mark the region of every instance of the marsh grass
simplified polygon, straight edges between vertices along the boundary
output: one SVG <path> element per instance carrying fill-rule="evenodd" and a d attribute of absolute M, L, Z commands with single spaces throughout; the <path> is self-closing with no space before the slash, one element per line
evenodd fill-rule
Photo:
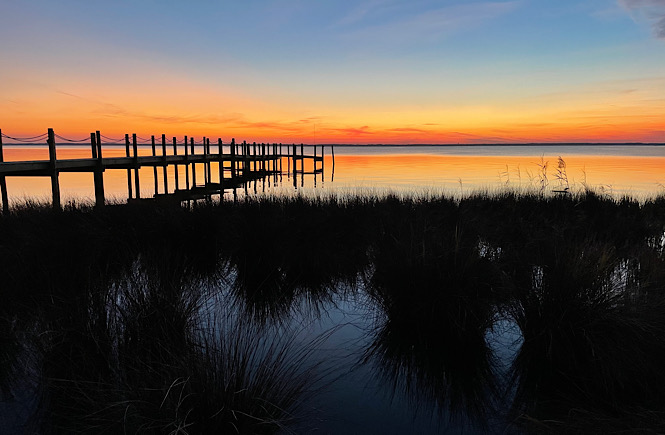
<path fill-rule="evenodd" d="M 33 376 L 43 390 L 42 410 L 34 414 L 43 433 L 138 431 L 142 432 L 205 433 L 222 427 L 232 433 L 288 431 L 309 395 L 315 393 L 329 367 L 320 366 L 314 351 L 323 345 L 314 337 L 309 346 L 299 330 L 287 328 L 296 309 L 310 311 L 315 318 L 339 291 L 366 292 L 380 316 L 364 358 L 397 395 L 409 397 L 415 408 L 441 416 L 454 413 L 484 417 L 493 415 L 503 381 L 496 379 L 494 356 L 485 338 L 498 317 L 513 320 L 524 338 L 512 367 L 512 411 L 527 430 L 581 431 L 594 425 L 659 429 L 663 427 L 665 330 L 665 198 L 617 198 L 587 189 L 554 196 L 535 190 L 506 189 L 455 196 L 382 194 L 245 198 L 241 201 L 203 204 L 188 208 L 154 204 L 127 204 L 96 209 L 76 203 L 57 213 L 47 206 L 27 202 L 0 219 L 0 257 L 4 274 L 0 315 L 6 340 L 2 349 L 3 394 L 9 396 L 15 376 Z M 23 349 L 34 349 L 35 369 L 26 374 L 17 370 Z"/>
<path fill-rule="evenodd" d="M 441 199 L 433 205 L 430 201 L 390 198 L 385 205 L 391 207 L 391 220 L 385 220 L 379 230 L 381 234 L 371 246 L 372 267 L 366 278 L 368 291 L 384 314 L 384 320 L 379 326 L 375 340 L 366 352 L 365 361 L 377 363 L 379 375 L 393 385 L 393 394 L 406 395 L 417 409 L 424 402 L 434 403 L 438 413 L 465 413 L 480 417 L 487 413 L 493 391 L 492 358 L 484 339 L 485 331 L 491 326 L 493 311 L 491 299 L 492 289 L 497 277 L 491 263 L 480 255 L 475 234 L 466 232 L 455 202 Z M 450 234 L 443 229 L 454 229 Z"/>
<path fill-rule="evenodd" d="M 262 327 L 232 311 L 216 290 L 192 279 L 174 266 L 158 271 L 137 263 L 132 274 L 112 287 L 111 302 L 103 307 L 80 307 L 76 324 L 53 324 L 57 334 L 44 342 L 43 371 L 43 412 L 41 426 L 45 432 L 64 433 L 78 432 L 91 433 L 108 432 L 208 433 L 215 431 L 234 433 L 272 433 L 286 428 L 297 420 L 307 393 L 314 393 L 324 372 L 318 372 L 319 364 L 311 356 L 325 338 L 319 337 L 302 342 L 296 340 L 297 332 L 282 328 L 279 333 Z M 101 318 L 106 320 L 105 328 L 97 325 Z M 70 305 L 60 310 L 73 310 Z"/>

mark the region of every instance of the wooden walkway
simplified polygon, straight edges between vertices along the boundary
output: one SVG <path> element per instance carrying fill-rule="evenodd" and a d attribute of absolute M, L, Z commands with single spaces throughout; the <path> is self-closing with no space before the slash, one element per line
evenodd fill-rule
<path fill-rule="evenodd" d="M 153 167 L 155 198 L 160 199 L 166 198 L 181 201 L 217 194 L 223 194 L 225 190 L 246 187 L 248 182 L 263 179 L 271 175 L 283 173 L 282 162 L 286 159 L 288 174 L 298 174 L 323 174 L 325 146 L 320 146 L 320 156 L 315 145 L 313 155 L 304 155 L 304 145 L 261 144 L 237 143 L 233 140 L 227 146 L 219 138 L 216 145 L 217 152 L 212 152 L 210 140 L 205 138 L 199 143 L 185 137 L 183 143 L 178 143 L 174 136 L 169 144 L 163 134 L 159 143 L 151 136 L 151 155 L 138 155 L 139 146 L 136 135 L 125 135 L 125 157 L 103 157 L 100 131 L 90 134 L 91 158 L 73 159 L 57 159 L 55 135 L 53 129 L 48 129 L 47 140 L 50 160 L 4 162 L 2 136 L 0 129 L 0 186 L 4 213 L 9 212 L 6 177 L 37 176 L 50 177 L 51 181 L 53 207 L 61 208 L 59 174 L 65 172 L 85 172 L 94 173 L 95 204 L 102 207 L 105 203 L 103 174 L 107 169 L 127 170 L 128 201 L 141 199 L 139 168 L 144 167 Z M 169 194 L 167 171 L 169 166 L 174 167 L 175 187 Z M 196 185 L 197 165 L 203 165 L 204 185 Z M 158 167 L 163 169 L 163 193 L 159 194 L 158 177 Z M 305 160 L 312 160 L 313 171 L 305 172 Z M 183 165 L 185 169 L 185 180 L 180 180 L 178 170 Z M 217 174 L 213 177 L 212 162 L 218 163 Z M 203 153 L 195 153 L 196 147 L 203 148 Z M 222 152 L 225 146 L 229 149 L 227 153 Z M 172 150 L 173 154 L 167 154 L 167 150 Z"/>

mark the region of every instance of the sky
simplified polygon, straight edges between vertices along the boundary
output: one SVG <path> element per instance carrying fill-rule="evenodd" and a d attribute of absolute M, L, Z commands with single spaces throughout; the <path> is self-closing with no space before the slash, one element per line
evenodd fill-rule
<path fill-rule="evenodd" d="M 42 134 L 50 127 L 63 136 L 82 139 L 97 129 L 110 138 L 128 134 L 207 137 L 253 141 L 323 143 L 396 143 L 665 142 L 665 0 L 523 0 L 501 1 L 367 0 L 228 0 L 0 0 L 0 128 L 4 134 L 21 137 Z"/>

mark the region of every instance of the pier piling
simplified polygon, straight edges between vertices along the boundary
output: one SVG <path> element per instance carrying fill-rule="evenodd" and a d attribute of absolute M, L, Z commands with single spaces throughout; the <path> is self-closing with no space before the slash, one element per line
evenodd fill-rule
<path fill-rule="evenodd" d="M 51 128 L 48 129 L 48 140 L 47 140 L 49 151 L 49 170 L 51 179 L 52 199 L 53 208 L 57 209 L 61 209 L 59 177 L 57 166 L 56 146 L 54 130 Z"/>
<path fill-rule="evenodd" d="M 0 178 L 0 188 L 3 206 L 3 214 L 7 215 L 9 212 L 8 193 L 7 191 L 6 178 L 3 174 Z M 3 152 L 2 145 L 3 147 L 2 140 L 2 132 L 0 128 L 0 163 L 4 162 Z"/>

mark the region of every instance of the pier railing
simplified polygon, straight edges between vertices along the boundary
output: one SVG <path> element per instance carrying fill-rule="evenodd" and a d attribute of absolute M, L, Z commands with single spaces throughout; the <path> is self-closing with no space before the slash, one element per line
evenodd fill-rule
<path fill-rule="evenodd" d="M 91 152 L 91 158 L 57 159 L 56 137 L 71 145 L 86 145 L 88 140 L 70 140 L 57 135 L 51 127 L 46 134 L 29 138 L 16 138 L 0 133 L 0 187 L 4 213 L 9 211 L 6 177 L 36 176 L 50 178 L 53 208 L 61 208 L 59 174 L 65 172 L 93 172 L 95 201 L 96 207 L 105 205 L 104 172 L 111 169 L 127 170 L 128 201 L 141 199 L 139 168 L 152 166 L 154 182 L 154 198 L 170 197 L 179 200 L 193 199 L 202 195 L 223 194 L 226 189 L 235 189 L 253 181 L 283 172 L 282 161 L 287 160 L 287 174 L 294 175 L 294 186 L 296 175 L 314 174 L 324 176 L 325 145 L 307 145 L 313 148 L 313 154 L 305 155 L 305 144 L 295 145 L 237 142 L 233 139 L 226 145 L 219 139 L 211 145 L 210 138 L 204 137 L 199 143 L 192 137 L 185 136 L 181 143 L 174 137 L 168 142 L 165 135 L 148 139 L 126 134 L 124 138 L 125 157 L 104 157 L 102 138 L 109 140 L 105 145 L 123 146 L 121 141 L 102 136 L 99 130 L 90 134 L 89 144 Z M 27 143 L 33 145 L 47 143 L 49 154 L 49 160 L 5 162 L 3 156 L 3 138 L 13 140 L 13 144 Z M 174 189 L 169 189 L 167 170 L 170 166 L 174 167 Z M 204 184 L 197 184 L 197 165 L 202 166 Z M 139 155 L 139 146 L 150 146 L 151 155 Z M 160 167 L 163 172 L 163 193 L 159 190 L 158 173 Z M 305 172 L 305 160 L 311 160 L 313 170 Z M 185 166 L 185 180 L 179 180 L 179 168 Z M 213 161 L 218 165 L 217 174 L 213 175 L 212 166 Z M 172 149 L 172 155 L 166 151 Z"/>

